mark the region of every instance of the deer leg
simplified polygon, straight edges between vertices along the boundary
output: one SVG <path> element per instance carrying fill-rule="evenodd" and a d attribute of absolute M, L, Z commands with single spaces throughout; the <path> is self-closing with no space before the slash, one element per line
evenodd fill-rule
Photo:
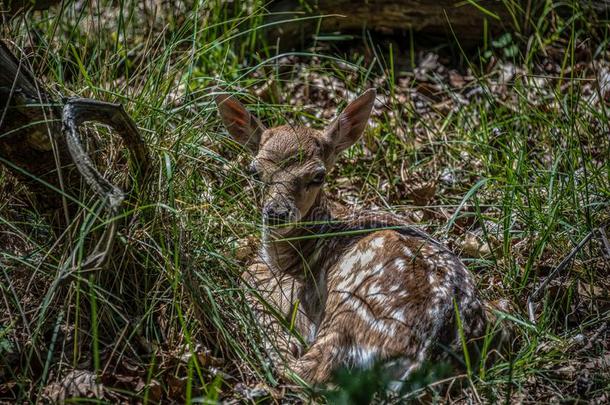
<path fill-rule="evenodd" d="M 296 360 L 290 368 L 300 377 L 307 382 L 313 384 L 317 384 L 327 382 L 331 376 L 332 372 L 340 366 L 342 361 L 340 341 L 342 341 L 342 334 L 337 331 L 330 331 L 326 334 L 322 328 L 319 335 L 314 343 L 302 357 Z"/>
<path fill-rule="evenodd" d="M 249 266 L 246 272 L 242 275 L 242 279 L 251 289 L 250 293 L 246 295 L 246 299 L 252 310 L 256 321 L 264 332 L 263 337 L 263 344 L 273 366 L 281 376 L 287 374 L 286 364 L 292 364 L 300 353 L 304 343 L 299 339 L 298 334 L 306 335 L 312 324 L 295 304 L 297 300 L 296 296 L 298 289 L 293 279 L 286 277 L 276 277 L 267 265 L 261 262 L 256 262 Z M 286 324 L 287 320 L 294 321 L 293 329 L 299 334 L 290 333 Z"/>

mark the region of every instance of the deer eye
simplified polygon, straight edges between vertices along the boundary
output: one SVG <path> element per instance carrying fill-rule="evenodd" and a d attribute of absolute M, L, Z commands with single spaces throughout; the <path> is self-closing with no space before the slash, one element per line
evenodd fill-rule
<path fill-rule="evenodd" d="M 315 186 L 316 186 L 320 185 L 324 183 L 325 177 L 326 172 L 323 170 L 318 170 L 313 176 L 310 181 L 310 185 Z"/>

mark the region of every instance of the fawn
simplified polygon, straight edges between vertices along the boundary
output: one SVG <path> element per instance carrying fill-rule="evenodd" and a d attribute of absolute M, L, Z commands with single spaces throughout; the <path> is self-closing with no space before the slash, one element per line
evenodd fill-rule
<path fill-rule="evenodd" d="M 484 335 L 489 316 L 477 292 L 471 275 L 459 259 L 441 244 L 400 218 L 391 214 L 365 211 L 351 213 L 326 198 L 323 186 L 328 173 L 339 155 L 358 140 L 366 127 L 376 96 L 375 89 L 369 89 L 350 103 L 325 130 L 288 126 L 267 128 L 234 97 L 224 94 L 215 97 L 222 120 L 230 135 L 254 154 L 249 170 L 264 184 L 263 233 L 259 263 L 255 264 L 249 280 L 262 289 L 287 317 L 296 301 L 301 305 L 296 326 L 311 346 L 299 358 L 294 348 L 284 347 L 281 351 L 290 358 L 287 367 L 309 383 L 321 383 L 329 380 L 334 370 L 341 366 L 366 368 L 383 361 L 396 379 L 403 380 L 424 361 L 436 357 L 442 347 L 462 348 L 457 325 L 461 321 L 463 336 L 472 341 Z M 279 327 L 269 327 L 268 334 L 280 333 Z"/>

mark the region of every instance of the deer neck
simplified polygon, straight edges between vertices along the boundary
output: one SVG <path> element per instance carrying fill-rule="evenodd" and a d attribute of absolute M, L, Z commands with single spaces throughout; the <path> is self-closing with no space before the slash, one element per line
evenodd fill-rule
<path fill-rule="evenodd" d="M 300 221 L 304 224 L 286 230 L 277 232 L 264 226 L 263 234 L 262 256 L 274 272 L 281 274 L 288 274 L 303 282 L 313 279 L 318 279 L 323 266 L 320 262 L 321 252 L 324 248 L 324 239 L 316 236 L 323 232 L 324 225 L 334 220 L 335 213 L 325 195 L 321 189 L 316 200 L 306 216 Z"/>

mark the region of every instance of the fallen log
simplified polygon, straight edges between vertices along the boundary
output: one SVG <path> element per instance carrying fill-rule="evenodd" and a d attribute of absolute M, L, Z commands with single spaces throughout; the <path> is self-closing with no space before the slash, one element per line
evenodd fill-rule
<path fill-rule="evenodd" d="M 304 2 L 300 0 L 272 0 L 267 8 L 269 12 L 265 20 L 266 31 L 264 36 L 270 45 L 277 45 L 282 49 L 299 48 L 301 44 L 309 42 L 318 34 L 322 35 L 335 33 L 360 35 L 366 29 L 373 32 L 390 33 L 409 31 L 421 34 L 438 42 L 455 38 L 464 46 L 475 46 L 484 43 L 485 32 L 492 33 L 520 31 L 526 33 L 533 22 L 541 15 L 548 4 L 529 0 L 511 2 L 492 0 L 462 1 L 450 0 L 330 0 L 310 2 Z M 573 5 L 597 15 L 601 18 L 606 18 L 610 9 L 610 0 L 581 0 L 572 4 L 556 2 L 554 6 L 560 14 L 568 16 L 574 12 Z"/>

